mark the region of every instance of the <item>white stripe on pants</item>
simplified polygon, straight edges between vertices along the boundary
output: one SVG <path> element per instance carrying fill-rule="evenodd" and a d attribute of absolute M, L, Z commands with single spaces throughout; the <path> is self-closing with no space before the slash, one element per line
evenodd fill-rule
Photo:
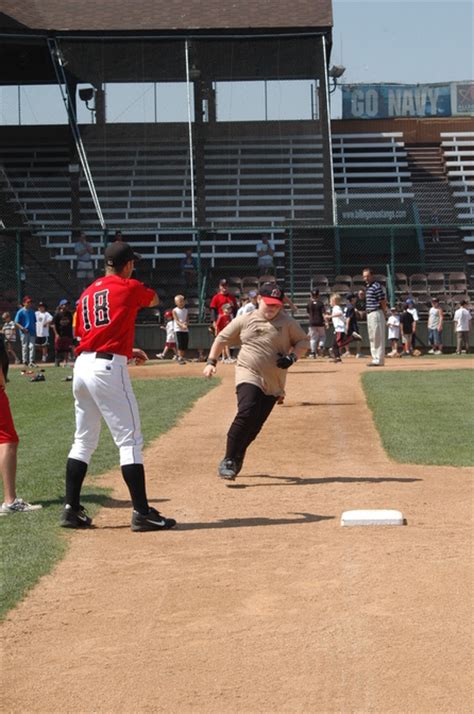
<path fill-rule="evenodd" d="M 379 309 L 371 312 L 367 314 L 367 324 L 372 362 L 380 365 L 384 365 L 385 349 L 385 319 L 383 310 Z"/>

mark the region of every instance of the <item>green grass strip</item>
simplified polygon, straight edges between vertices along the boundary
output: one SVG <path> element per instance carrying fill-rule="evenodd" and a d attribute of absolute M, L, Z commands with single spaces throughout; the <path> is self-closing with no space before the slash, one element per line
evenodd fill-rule
<path fill-rule="evenodd" d="M 59 528 L 58 522 L 63 500 L 65 464 L 74 434 L 74 412 L 71 382 L 61 381 L 72 370 L 45 368 L 46 382 L 32 383 L 17 370 L 11 370 L 8 393 L 20 442 L 18 454 L 17 493 L 27 501 L 43 504 L 43 510 L 34 513 L 14 514 L 0 517 L 0 531 L 2 562 L 0 617 L 16 604 L 41 576 L 49 572 L 66 551 L 70 533 Z M 173 427 L 196 400 L 218 384 L 219 380 L 180 377 L 175 379 L 133 379 L 133 386 L 139 406 L 145 445 Z M 107 501 L 109 491 L 94 485 L 94 476 L 119 466 L 118 451 L 104 422 L 98 448 L 93 457 L 83 489 L 82 501 L 92 515 Z M 152 498 L 161 494 L 149 494 Z"/>
<path fill-rule="evenodd" d="M 364 373 L 362 377 L 363 387 L 384 447 L 391 458 L 401 463 L 411 463 L 433 465 L 474 466 L 473 434 L 474 430 L 474 372 L 468 369 L 450 370 Z"/>

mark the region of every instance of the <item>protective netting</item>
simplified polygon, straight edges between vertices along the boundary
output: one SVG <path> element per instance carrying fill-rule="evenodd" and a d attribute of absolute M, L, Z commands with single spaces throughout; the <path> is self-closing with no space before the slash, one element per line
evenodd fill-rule
<path fill-rule="evenodd" d="M 285 286 L 302 315 L 315 276 L 321 276 L 325 296 L 335 286 L 355 289 L 362 269 L 367 264 L 384 277 L 392 299 L 411 293 L 425 306 L 436 289 L 450 309 L 462 288 L 469 297 L 469 242 L 474 236 L 467 160 L 474 147 L 474 136 L 449 136 L 434 145 L 409 145 L 402 132 L 329 133 L 325 44 L 320 36 L 224 37 L 189 39 L 80 38 L 34 41 L 43 78 L 49 73 L 49 85 L 9 87 L 17 102 L 17 125 L 0 130 L 0 217 L 3 223 L 0 286 L 2 305 L 15 301 L 26 291 L 54 306 L 61 297 L 76 299 L 80 291 L 75 245 L 82 230 L 91 244 L 95 275 L 103 269 L 103 247 L 119 232 L 144 257 L 137 267 L 137 275 L 159 290 L 165 308 L 171 306 L 175 294 L 185 292 L 195 321 L 207 319 L 209 298 L 221 278 L 226 276 L 240 294 L 255 288 L 261 275 L 270 273 Z M 71 115 L 78 120 L 79 134 L 70 129 L 58 82 Z M 271 244 L 271 260 L 265 267 L 260 243 Z M 451 273 L 464 273 L 466 282 L 453 285 Z M 188 248 L 193 269 L 182 266 Z M 460 165 L 450 169 L 451 151 Z M 156 315 L 143 314 L 142 319 L 156 319 Z M 428 274 L 442 273 L 437 282 Z M 418 283 L 410 277 L 425 275 Z"/>

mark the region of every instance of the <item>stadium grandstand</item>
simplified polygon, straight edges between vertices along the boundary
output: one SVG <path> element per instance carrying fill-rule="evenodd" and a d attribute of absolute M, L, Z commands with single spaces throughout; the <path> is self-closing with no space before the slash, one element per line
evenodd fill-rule
<path fill-rule="evenodd" d="M 232 277 L 237 292 L 258 280 L 256 244 L 265 233 L 275 242 L 276 279 L 284 283 L 298 306 L 303 308 L 311 286 L 357 288 L 363 266 L 369 262 L 384 277 L 391 299 L 411 292 L 424 307 L 436 291 L 449 312 L 461 294 L 471 300 L 474 277 L 474 129 L 472 117 L 402 117 L 382 119 L 330 119 L 330 99 L 336 83 L 330 71 L 333 22 L 331 0 L 284 2 L 280 0 L 187 3 L 175 0 L 163 4 L 147 0 L 110 5 L 85 0 L 69 3 L 5 0 L 0 8 L 0 83 L 18 96 L 17 120 L 0 126 L 0 308 L 13 310 L 24 291 L 55 305 L 60 297 L 77 298 L 75 241 L 82 230 L 92 243 L 95 270 L 100 271 L 104 246 L 119 228 L 142 256 L 137 274 L 157 289 L 166 305 L 182 287 L 179 264 L 187 248 L 192 248 L 198 267 L 196 284 L 188 293 L 196 322 L 206 320 L 206 304 L 220 277 Z M 25 121 L 21 97 L 30 88 L 46 93 L 53 86 L 58 108 L 54 122 Z"/>

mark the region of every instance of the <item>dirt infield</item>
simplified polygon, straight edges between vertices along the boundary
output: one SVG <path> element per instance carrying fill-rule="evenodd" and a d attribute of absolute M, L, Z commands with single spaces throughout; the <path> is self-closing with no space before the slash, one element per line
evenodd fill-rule
<path fill-rule="evenodd" d="M 73 533 L 68 555 L 9 616 L 3 627 L 3 711 L 8 712 L 64 712 L 129 714 L 150 712 L 203 713 L 300 712 L 459 714 L 472 712 L 472 470 L 391 463 L 380 445 L 358 378 L 365 367 L 355 360 L 341 365 L 305 360 L 292 367 L 285 406 L 276 407 L 235 484 L 227 485 L 216 477 L 216 465 L 223 452 L 226 429 L 234 413 L 233 368 L 226 365 L 218 368 L 224 383 L 201 399 L 176 428 L 156 441 L 146 452 L 149 492 L 160 509 L 178 519 L 180 526 L 172 532 L 133 534 L 129 528 L 130 509 L 118 471 L 104 476 L 104 483 L 115 487 L 113 501 L 99 513 L 93 531 Z M 401 509 L 408 521 L 406 528 L 340 528 L 341 512 L 360 507 Z M 201 374 L 203 365 L 156 367 L 157 375 Z M 440 369 L 435 359 L 388 364 L 387 369 Z M 443 360 L 442 367 L 459 367 L 459 361 Z M 183 459 L 176 458 L 176 444 L 186 453 Z M 155 367 L 141 373 L 154 376 Z"/>

